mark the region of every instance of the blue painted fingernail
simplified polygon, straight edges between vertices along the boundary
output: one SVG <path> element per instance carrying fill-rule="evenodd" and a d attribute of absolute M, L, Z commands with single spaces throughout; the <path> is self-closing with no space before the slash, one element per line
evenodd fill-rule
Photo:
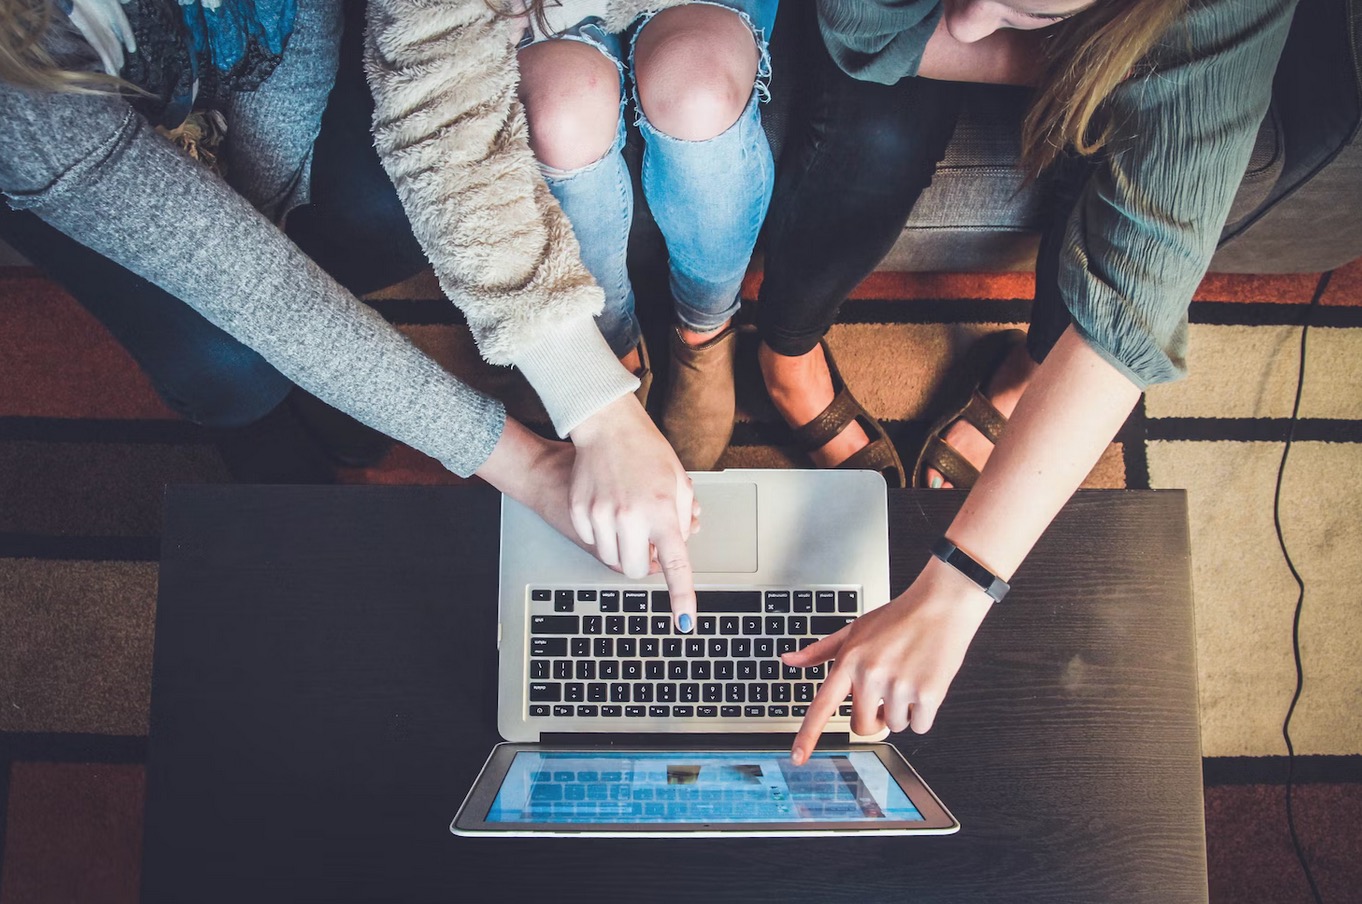
<path fill-rule="evenodd" d="M 943 483 L 943 478 L 939 475 L 932 477 L 930 483 L 930 488 L 936 489 L 941 487 Z"/>
<path fill-rule="evenodd" d="M 688 613 L 683 613 L 678 618 L 678 627 L 682 633 L 689 633 L 692 631 L 693 623 L 692 616 Z"/>

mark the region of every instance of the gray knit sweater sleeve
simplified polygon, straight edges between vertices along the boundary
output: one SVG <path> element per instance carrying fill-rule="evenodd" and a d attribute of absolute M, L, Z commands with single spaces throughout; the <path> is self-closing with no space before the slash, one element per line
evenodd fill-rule
<path fill-rule="evenodd" d="M 503 406 L 463 385 L 409 343 L 382 318 L 335 283 L 248 202 L 156 134 L 125 102 L 113 97 L 28 92 L 0 83 L 0 188 L 14 208 L 30 210 L 61 231 L 176 296 L 262 356 L 300 386 L 372 426 L 432 456 L 459 475 L 468 475 L 483 463 L 500 437 L 505 417 Z"/>
<path fill-rule="evenodd" d="M 605 297 L 583 265 L 571 226 L 551 195 L 529 147 L 526 119 L 517 95 L 518 73 L 515 46 L 521 25 L 496 16 L 486 0 L 369 0 L 365 66 L 375 100 L 375 145 L 446 295 L 463 310 L 483 356 L 490 362 L 518 366 L 539 395 L 561 436 L 607 403 L 635 389 L 638 381 L 615 360 L 594 322 Z"/>
<path fill-rule="evenodd" d="M 1182 25 L 1173 29 L 1151 59 L 1151 74 L 1128 79 L 1109 100 L 1108 106 L 1116 137 L 1084 190 L 1068 224 L 1059 267 L 1060 291 L 1079 331 L 1098 352 L 1140 387 L 1180 378 L 1185 372 L 1187 311 L 1192 295 L 1207 269 L 1269 103 L 1273 76 L 1288 30 L 1296 0 L 1207 0 L 1193 3 Z"/>

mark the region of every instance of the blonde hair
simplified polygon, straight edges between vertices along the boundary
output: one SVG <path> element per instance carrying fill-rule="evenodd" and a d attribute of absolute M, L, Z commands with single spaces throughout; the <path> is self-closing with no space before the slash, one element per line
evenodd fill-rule
<path fill-rule="evenodd" d="M 71 71 L 62 68 L 43 47 L 43 40 L 52 24 L 53 8 L 50 0 L 0 0 L 0 81 L 26 88 L 77 93 L 98 93 L 115 92 L 129 86 L 121 80 L 101 72 Z"/>
<path fill-rule="evenodd" d="M 1121 82 L 1132 75 L 1147 55 L 1171 29 L 1188 5 L 1189 0 L 1103 0 L 1058 26 L 1047 46 L 1047 66 L 1022 127 L 1022 163 L 1033 178 L 1070 148 L 1086 157 L 1101 150 L 1111 137 L 1112 124 L 1101 117 L 1103 103 Z"/>

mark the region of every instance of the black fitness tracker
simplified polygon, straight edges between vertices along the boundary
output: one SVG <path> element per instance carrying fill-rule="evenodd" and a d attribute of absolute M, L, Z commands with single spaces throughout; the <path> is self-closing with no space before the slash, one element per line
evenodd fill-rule
<path fill-rule="evenodd" d="M 943 536 L 933 546 L 931 551 L 934 556 L 955 569 L 978 586 L 996 602 L 1001 602 L 1010 588 L 1009 584 L 993 573 Z"/>

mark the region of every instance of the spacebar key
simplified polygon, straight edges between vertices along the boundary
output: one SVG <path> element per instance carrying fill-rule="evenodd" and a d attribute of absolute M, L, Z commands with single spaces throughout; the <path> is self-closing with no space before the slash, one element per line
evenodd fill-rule
<path fill-rule="evenodd" d="M 697 591 L 698 610 L 703 613 L 760 613 L 762 609 L 761 591 Z"/>

